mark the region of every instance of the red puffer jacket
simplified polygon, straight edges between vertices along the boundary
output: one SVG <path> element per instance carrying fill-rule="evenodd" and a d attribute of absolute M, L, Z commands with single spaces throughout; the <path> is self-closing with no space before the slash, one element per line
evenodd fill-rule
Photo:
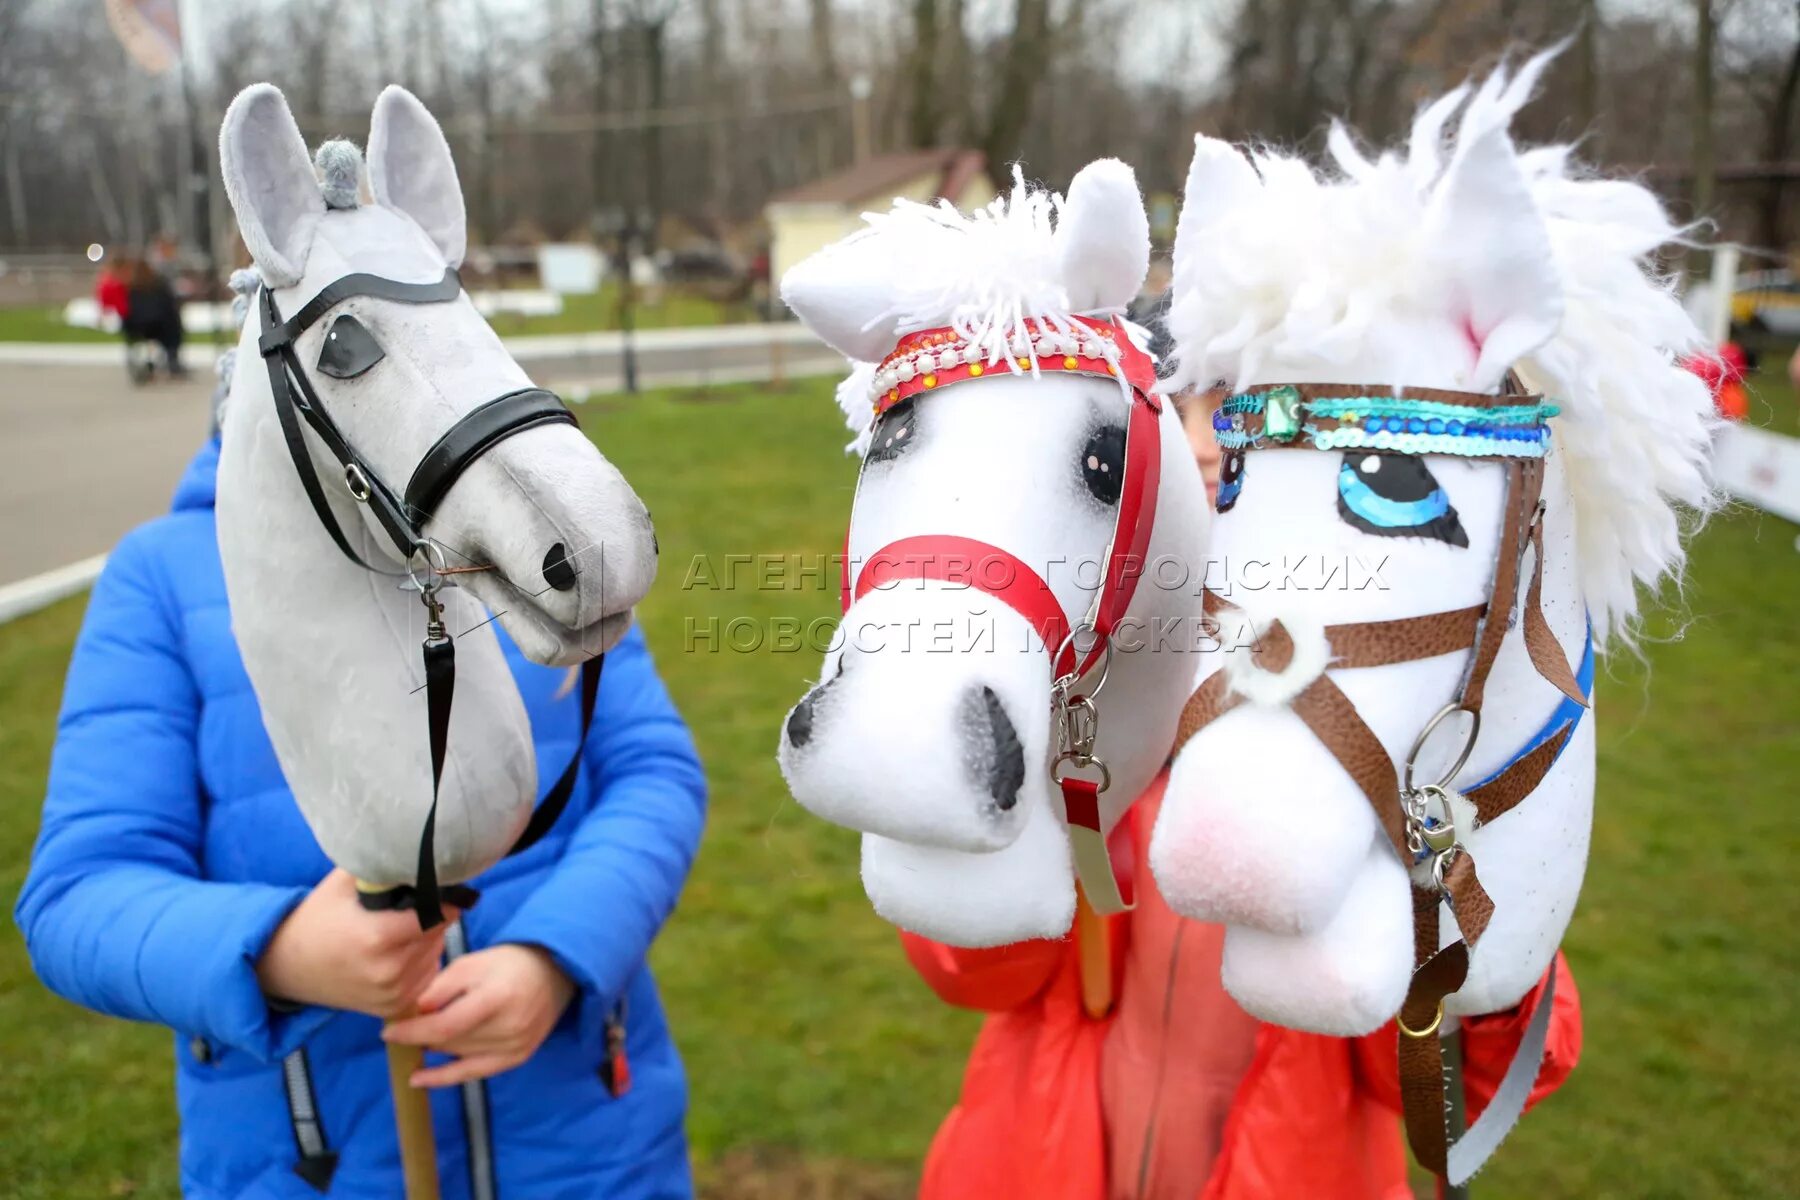
<path fill-rule="evenodd" d="M 956 949 L 903 933 L 908 959 L 946 1002 L 990 1012 L 973 1049 L 960 1096 L 931 1145 L 921 1187 L 921 1200 L 1125 1200 L 1400 1200 L 1411 1197 L 1399 1121 L 1396 1032 L 1392 1023 L 1365 1038 L 1339 1039 L 1259 1023 L 1235 1007 L 1218 982 L 1222 929 L 1180 919 L 1163 903 L 1144 864 L 1165 780 L 1156 781 L 1114 834 L 1115 858 L 1127 851 L 1137 882 L 1138 908 L 1112 919 L 1116 1005 L 1103 1019 L 1084 1013 L 1075 941 L 1038 941 L 978 952 Z M 1536 990 L 1513 1011 L 1464 1020 L 1465 1079 L 1470 1112 L 1479 1115 L 1504 1072 L 1537 1000 Z M 1552 969 L 1558 972 L 1546 1057 L 1531 1102 L 1557 1088 L 1577 1062 L 1581 1039 L 1579 997 L 1560 953 Z"/>

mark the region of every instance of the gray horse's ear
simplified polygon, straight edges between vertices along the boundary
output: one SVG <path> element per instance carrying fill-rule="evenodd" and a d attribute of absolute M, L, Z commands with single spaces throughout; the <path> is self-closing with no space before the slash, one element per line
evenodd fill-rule
<path fill-rule="evenodd" d="M 369 176 L 372 194 L 378 203 L 411 217 L 439 249 L 450 267 L 459 267 L 465 257 L 467 242 L 466 210 L 450 148 L 438 122 L 413 94 L 396 84 L 383 89 L 374 106 L 368 149 Z"/>
<path fill-rule="evenodd" d="M 263 82 L 245 89 L 231 103 L 222 122 L 220 145 L 222 176 L 246 246 L 267 284 L 275 289 L 291 286 L 302 278 L 316 228 L 326 208 L 305 142 L 280 90 Z"/>

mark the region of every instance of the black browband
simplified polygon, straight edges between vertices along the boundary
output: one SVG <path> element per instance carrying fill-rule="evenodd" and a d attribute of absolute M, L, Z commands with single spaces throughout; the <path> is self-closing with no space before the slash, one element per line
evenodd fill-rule
<path fill-rule="evenodd" d="M 454 642 L 442 622 L 431 543 L 422 530 L 436 506 L 477 458 L 510 436 L 541 425 L 577 422 L 556 395 L 533 386 L 485 401 L 459 418 L 420 459 L 403 493 L 396 493 L 355 449 L 325 409 L 296 355 L 296 339 L 342 301 L 360 296 L 413 304 L 450 302 L 462 294 L 459 276 L 451 267 L 437 283 L 404 283 L 369 274 L 350 274 L 327 286 L 284 322 L 270 287 L 261 288 L 262 331 L 257 346 L 267 365 L 276 410 L 289 455 L 315 513 L 339 550 L 355 564 L 384 574 L 356 552 L 333 511 L 300 426 L 302 418 L 343 468 L 352 497 L 369 507 L 408 564 L 422 555 L 430 586 L 421 590 L 430 616 L 423 648 L 432 775 L 432 800 L 421 838 L 415 883 L 361 896 L 370 909 L 412 908 L 426 930 L 442 922 L 444 901 L 467 907 L 477 894 L 465 885 L 439 886 L 435 860 L 435 825 L 454 688 Z M 538 805 L 508 856 L 531 847 L 554 825 L 572 794 L 594 712 L 604 655 L 582 663 L 580 732 L 573 757 Z"/>

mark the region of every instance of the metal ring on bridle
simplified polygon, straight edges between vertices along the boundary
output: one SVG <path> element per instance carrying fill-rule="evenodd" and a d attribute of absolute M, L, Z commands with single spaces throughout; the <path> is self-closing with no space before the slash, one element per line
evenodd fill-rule
<path fill-rule="evenodd" d="M 451 571 L 446 549 L 433 539 L 425 538 L 416 544 L 412 555 L 408 557 L 406 565 L 407 573 L 413 584 L 423 593 L 427 595 L 434 593 L 443 586 L 445 574 Z M 413 564 L 423 554 L 426 579 L 422 581 Z"/>
<path fill-rule="evenodd" d="M 1459 754 L 1433 786 L 1447 787 L 1463 769 L 1471 755 L 1480 730 L 1480 715 L 1478 711 L 1463 707 L 1460 702 L 1452 702 L 1439 710 L 1429 719 L 1413 743 L 1404 764 L 1403 791 L 1410 792 L 1415 791 L 1414 776 L 1415 761 L 1438 726 L 1449 717 L 1458 712 L 1467 712 L 1472 720 Z"/>
<path fill-rule="evenodd" d="M 1113 649 L 1112 640 L 1108 637 L 1099 642 L 1104 648 L 1104 655 L 1101 661 L 1100 675 L 1091 688 L 1084 693 L 1087 698 L 1092 699 L 1098 696 L 1109 678 Z M 1076 639 L 1084 632 L 1100 637 L 1092 624 L 1084 623 L 1073 629 L 1061 642 L 1052 656 L 1052 666 L 1061 659 L 1066 650 L 1075 649 L 1079 660 L 1081 652 L 1076 645 Z M 1065 689 L 1072 686 L 1079 678 L 1078 670 L 1057 678 L 1052 688 Z"/>
<path fill-rule="evenodd" d="M 1064 763 L 1071 763 L 1076 769 L 1098 768 L 1101 776 L 1097 789 L 1100 793 L 1110 789 L 1111 781 L 1110 770 L 1105 761 L 1093 756 L 1068 752 L 1057 755 L 1053 763 L 1051 774 L 1053 782 L 1060 785 L 1069 773 L 1064 770 Z"/>
<path fill-rule="evenodd" d="M 1396 1015 L 1395 1022 L 1399 1032 L 1410 1038 L 1421 1039 L 1436 1033 L 1442 1024 L 1445 1014 L 1444 1000 L 1440 999 L 1437 1004 L 1436 1012 L 1431 1022 L 1424 1029 L 1414 1030 L 1406 1025 L 1402 1015 Z"/>
<path fill-rule="evenodd" d="M 346 484 L 350 493 L 356 501 L 366 503 L 372 496 L 372 486 L 358 463 L 352 462 L 345 466 L 344 472 Z"/>

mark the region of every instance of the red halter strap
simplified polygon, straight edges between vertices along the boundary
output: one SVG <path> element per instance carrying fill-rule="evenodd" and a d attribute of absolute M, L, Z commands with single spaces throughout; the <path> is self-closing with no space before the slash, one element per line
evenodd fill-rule
<path fill-rule="evenodd" d="M 1037 367 L 1043 374 L 1074 374 L 1116 379 L 1122 374 L 1133 395 L 1127 421 L 1125 462 L 1114 530 L 1108 542 L 1101 586 L 1085 620 L 1072 622 L 1043 578 L 1028 565 L 1001 547 L 954 535 L 924 535 L 901 539 L 880 549 L 856 572 L 850 562 L 847 530 L 840 593 L 843 612 L 871 590 L 908 578 L 942 580 L 982 590 L 1021 613 L 1056 658 L 1053 666 L 1057 677 L 1086 674 L 1104 654 L 1107 640 L 1128 608 L 1145 569 L 1145 557 L 1153 528 L 1161 465 L 1160 414 L 1163 401 L 1157 393 L 1153 360 L 1135 345 L 1118 322 L 1076 316 L 1079 333 L 1073 353 L 1058 356 L 1038 354 Z M 961 382 L 1011 373 L 1006 363 L 992 368 L 979 361 L 917 371 L 871 399 L 878 417 L 903 399 Z M 907 335 L 881 367 L 964 344 L 954 330 L 939 327 Z M 1092 630 L 1092 644 L 1078 657 L 1073 645 L 1064 646 L 1071 629 Z M 1081 354 L 1082 343 L 1093 347 L 1102 341 L 1111 354 Z M 1026 335 L 1042 337 L 1048 328 L 1028 319 Z"/>

